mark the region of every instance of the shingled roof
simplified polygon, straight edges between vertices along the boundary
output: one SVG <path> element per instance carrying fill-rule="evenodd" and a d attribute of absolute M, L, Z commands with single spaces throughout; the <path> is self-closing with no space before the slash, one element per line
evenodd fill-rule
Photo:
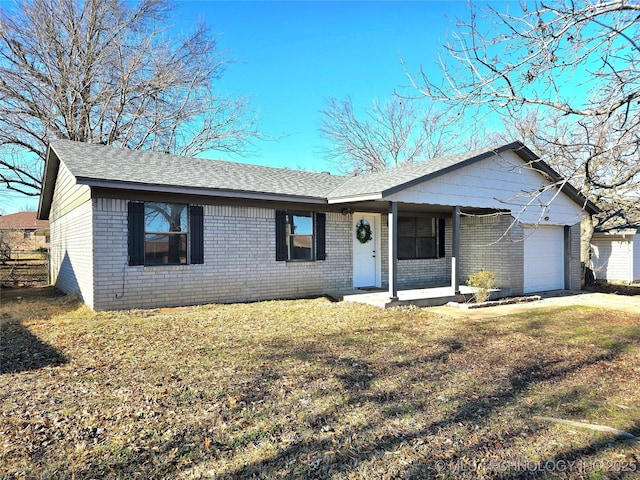
<path fill-rule="evenodd" d="M 560 176 L 520 142 L 494 146 L 399 167 L 380 172 L 355 176 L 344 176 L 254 165 L 242 163 L 195 158 L 62 140 L 56 140 L 51 143 L 48 151 L 44 182 L 39 211 L 40 218 L 47 219 L 60 160 L 80 184 L 99 187 L 259 199 L 274 199 L 303 202 L 324 203 L 343 203 L 363 200 L 382 199 L 386 196 L 414 185 L 505 151 L 512 151 L 554 180 Z M 562 189 L 575 201 L 590 208 L 598 209 L 567 183 Z"/>
<path fill-rule="evenodd" d="M 17 213 L 4 215 L 0 215 L 0 229 L 7 230 L 34 230 L 44 228 L 49 228 L 49 220 L 38 220 L 36 217 L 36 212 L 19 212 Z"/>
<path fill-rule="evenodd" d="M 219 190 L 273 194 L 315 198 L 326 198 L 329 192 L 344 182 L 344 178 L 324 173 L 307 172 L 298 170 L 261 166 L 242 163 L 171 155 L 157 152 L 134 150 L 62 140 L 51 142 L 51 148 L 63 162 L 79 183 L 91 185 L 100 182 L 120 183 L 133 188 L 137 185 L 182 187 L 196 189 Z"/>

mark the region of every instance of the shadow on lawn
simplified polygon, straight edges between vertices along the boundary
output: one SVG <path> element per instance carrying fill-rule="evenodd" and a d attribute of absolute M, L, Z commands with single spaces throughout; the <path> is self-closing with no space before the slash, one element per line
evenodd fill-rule
<path fill-rule="evenodd" d="M 13 320 L 4 320 L 0 325 L 0 374 L 6 374 L 37 370 L 44 367 L 61 365 L 67 362 L 65 356 L 53 347 L 42 341 L 25 327 L 21 322 Z"/>
<path fill-rule="evenodd" d="M 530 388 L 545 382 L 554 383 L 593 365 L 615 359 L 630 345 L 638 345 L 637 337 L 626 337 L 597 354 L 578 360 L 568 357 L 531 353 L 523 363 L 511 370 L 501 385 L 485 392 L 462 387 L 447 401 L 450 406 L 445 414 L 396 432 L 381 428 L 404 415 L 427 410 L 438 401 L 440 391 L 429 393 L 427 397 L 407 396 L 403 390 L 381 391 L 374 388 L 375 382 L 401 375 L 410 368 L 409 383 L 432 382 L 451 383 L 461 365 L 451 365 L 452 356 L 463 354 L 473 361 L 474 349 L 499 332 L 485 331 L 472 338 L 461 331 L 437 340 L 424 354 L 417 346 L 394 352 L 393 358 L 369 356 L 377 347 L 362 339 L 357 349 L 348 351 L 355 338 L 346 338 L 340 334 L 323 336 L 319 343 L 286 338 L 268 341 L 251 355 L 260 366 L 249 377 L 230 387 L 238 406 L 229 409 L 228 416 L 239 416 L 241 408 L 260 410 L 264 401 L 287 397 L 274 386 L 295 374 L 288 370 L 289 363 L 317 364 L 317 368 L 302 372 L 306 377 L 295 380 L 309 383 L 328 375 L 335 381 L 333 390 L 314 390 L 313 395 L 327 398 L 326 406 L 298 417 L 288 400 L 278 400 L 279 408 L 292 410 L 270 425 L 276 436 L 281 430 L 295 431 L 296 426 L 302 425 L 316 433 L 312 437 L 295 439 L 266 458 L 246 463 L 223 474 L 218 478 L 330 478 L 337 475 L 356 473 L 363 462 L 382 458 L 405 447 L 412 448 L 418 443 L 428 444 L 443 431 L 452 436 L 456 430 L 471 431 L 477 427 L 484 434 L 466 442 L 428 445 L 429 456 L 421 456 L 417 448 L 409 465 L 400 466 L 396 473 L 384 472 L 391 478 L 476 478 L 475 472 L 464 462 L 475 456 L 479 459 L 496 458 L 496 450 L 502 448 L 508 452 L 511 445 L 524 438 L 534 438 L 546 427 L 531 423 L 493 428 L 493 418 L 506 408 L 515 407 Z M 187 457 L 195 464 L 216 462 L 216 456 L 254 448 L 260 437 L 254 425 L 248 424 L 246 429 L 215 439 L 203 449 L 202 441 L 212 435 L 206 424 L 195 422 L 168 441 L 162 441 L 150 450 L 127 453 L 117 461 L 101 467 L 92 465 L 77 473 L 87 477 L 116 472 L 118 479 L 151 465 L 161 466 L 163 476 L 182 473 L 180 459 Z M 588 459 L 619 441 L 614 436 L 604 441 L 561 452 L 547 460 L 552 462 L 582 460 L 588 468 Z M 518 464 L 504 457 L 500 470 L 488 471 L 488 478 L 539 478 L 543 472 L 517 471 Z M 378 415 L 364 418 L 359 426 L 349 430 L 342 428 L 344 410 L 356 410 L 364 404 L 375 404 Z M 329 400 L 337 392 L 345 401 L 339 405 L 331 405 Z M 389 466 L 394 458 L 389 455 Z"/>
<path fill-rule="evenodd" d="M 3 312 L 0 322 L 0 374 L 16 373 L 36 370 L 49 366 L 56 366 L 66 363 L 67 359 L 57 349 L 41 340 L 23 325 L 22 320 L 23 308 L 19 307 L 16 318 L 9 313 Z M 32 287 L 2 288 L 2 300 L 9 312 L 18 305 L 24 305 L 24 311 L 28 311 L 32 306 L 34 301 L 36 305 L 47 305 L 62 298 L 62 294 L 53 286 L 47 287 Z M 46 312 L 45 308 L 34 313 L 39 319 L 47 316 L 41 312 Z M 73 308 L 75 304 L 71 302 L 62 304 L 64 310 Z"/>
<path fill-rule="evenodd" d="M 308 478 L 328 478 L 335 474 L 349 472 L 359 464 L 416 442 L 429 442 L 429 438 L 444 430 L 463 426 L 489 429 L 486 436 L 472 445 L 465 445 L 457 450 L 449 448 L 446 454 L 451 459 L 445 464 L 438 462 L 436 456 L 416 460 L 403 471 L 402 478 L 455 478 L 465 472 L 473 477 L 474 470 L 454 470 L 472 455 L 482 458 L 500 445 L 507 445 L 516 438 L 524 436 L 535 436 L 535 432 L 546 428 L 535 425 L 501 430 L 494 439 L 490 423 L 492 414 L 516 402 L 530 387 L 543 382 L 556 382 L 585 368 L 606 361 L 611 361 L 624 351 L 629 344 L 637 345 L 637 339 L 630 338 L 628 343 L 621 341 L 609 346 L 605 352 L 581 361 L 568 364 L 562 359 L 541 360 L 531 357 L 529 364 L 516 369 L 510 374 L 506 388 L 480 395 L 470 395 L 474 392 L 462 391 L 457 398 L 448 399 L 458 405 L 454 411 L 440 420 L 421 425 L 412 431 L 374 435 L 375 430 L 398 415 L 398 403 L 404 399 L 401 391 L 384 394 L 370 392 L 370 386 L 377 377 L 375 368 L 366 362 L 351 358 L 326 356 L 316 346 L 301 350 L 299 346 L 282 343 L 274 344 L 267 362 L 277 365 L 280 359 L 293 355 L 302 359 L 321 358 L 340 381 L 348 399 L 343 407 L 354 407 L 367 402 L 375 402 L 384 416 L 382 421 L 374 418 L 355 430 L 336 435 L 332 438 L 315 439 L 310 443 L 292 445 L 280 451 L 271 458 L 243 466 L 227 474 L 228 478 L 261 478 L 270 467 L 276 468 L 294 464 L 302 452 L 315 452 L 316 463 L 310 462 L 306 469 L 296 470 L 296 475 L 302 474 Z M 443 380 L 454 372 L 443 373 L 442 365 L 446 365 L 448 355 L 465 350 L 465 345 L 454 339 L 446 339 L 441 342 L 442 351 L 433 355 L 413 358 L 410 362 L 424 363 L 425 367 L 435 366 L 436 372 L 440 370 Z M 605 441 L 591 444 L 579 449 L 563 452 L 550 459 L 557 464 L 561 459 L 570 460 L 583 459 L 624 440 L 612 436 Z M 306 420 L 314 428 L 340 423 L 340 408 L 329 408 Z M 510 468 L 508 463 L 503 462 L 504 471 L 492 473 L 492 478 L 537 478 L 541 471 L 532 473 Z M 335 453 L 328 462 L 321 452 L 335 450 L 335 444 L 351 446 Z M 405 411 L 430 408 L 425 404 L 414 400 Z M 394 370 L 403 368 L 403 362 L 395 362 L 384 374 L 393 374 Z M 360 445 L 352 444 L 352 438 L 376 439 Z M 584 461 L 587 474 L 589 463 Z M 443 449 L 440 454 L 445 457 Z"/>

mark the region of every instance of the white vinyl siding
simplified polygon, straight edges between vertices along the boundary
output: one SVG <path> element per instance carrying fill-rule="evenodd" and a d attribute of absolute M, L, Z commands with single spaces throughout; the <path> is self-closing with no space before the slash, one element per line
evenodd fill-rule
<path fill-rule="evenodd" d="M 52 222 L 70 212 L 84 203 L 89 201 L 91 197 L 90 192 L 90 187 L 83 185 L 77 185 L 75 178 L 61 161 L 55 185 L 49 220 Z"/>
<path fill-rule="evenodd" d="M 640 238 L 637 234 L 634 237 L 632 252 L 633 252 L 633 259 L 632 263 L 633 265 L 633 269 L 632 282 L 640 282 Z"/>
<path fill-rule="evenodd" d="M 500 154 L 458 169 L 391 195 L 386 199 L 393 201 L 412 203 L 426 203 L 436 205 L 458 205 L 464 207 L 492 208 L 510 210 L 517 221 L 526 224 L 540 223 L 544 225 L 572 225 L 581 221 L 583 212 L 579 205 L 564 194 L 558 194 L 557 189 L 550 189 L 542 193 L 538 190 L 549 186 L 548 180 L 540 173 L 527 166 L 519 156 L 511 151 Z M 541 205 L 551 202 L 550 207 L 544 209 Z M 530 202 L 530 206 L 523 208 Z"/>
<path fill-rule="evenodd" d="M 626 237 L 609 235 L 594 235 L 592 242 L 592 255 L 593 269 L 596 279 L 601 279 L 609 281 L 617 281 L 630 283 L 636 281 L 640 281 L 640 240 L 637 239 L 638 235 L 631 235 Z"/>
<path fill-rule="evenodd" d="M 52 284 L 65 293 L 78 295 L 81 300 L 93 308 L 93 280 L 94 276 L 93 265 L 93 238 L 92 205 L 90 201 L 85 203 L 50 223 L 51 240 L 50 247 L 50 271 Z"/>
<path fill-rule="evenodd" d="M 52 205 L 49 217 L 50 223 L 50 273 L 51 283 L 63 292 L 76 295 L 89 306 L 93 307 L 93 237 L 92 206 L 89 186 L 77 185 L 75 179 L 64 164 L 60 163 L 54 191 Z"/>

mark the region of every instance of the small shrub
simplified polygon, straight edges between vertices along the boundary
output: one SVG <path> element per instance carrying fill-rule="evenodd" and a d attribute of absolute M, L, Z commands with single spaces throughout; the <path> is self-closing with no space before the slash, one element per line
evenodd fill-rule
<path fill-rule="evenodd" d="M 467 285 L 475 288 L 474 300 L 479 304 L 488 300 L 492 289 L 494 289 L 496 285 L 495 276 L 494 272 L 486 270 L 481 270 L 470 275 L 466 282 Z"/>

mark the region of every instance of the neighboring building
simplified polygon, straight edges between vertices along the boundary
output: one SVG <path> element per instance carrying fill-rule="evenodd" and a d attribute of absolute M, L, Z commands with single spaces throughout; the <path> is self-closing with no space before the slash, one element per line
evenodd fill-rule
<path fill-rule="evenodd" d="M 25 251 L 49 248 L 49 220 L 38 220 L 36 212 L 20 212 L 15 214 L 0 215 L 0 248 L 3 252 L 10 251 Z"/>
<path fill-rule="evenodd" d="M 593 268 L 593 273 L 596 280 L 605 280 L 611 282 L 620 282 L 629 283 L 640 282 L 640 207 L 637 199 L 626 203 L 618 204 L 613 215 L 595 229 L 591 242 L 591 260 Z"/>
<path fill-rule="evenodd" d="M 502 296 L 547 290 L 580 288 L 580 224 L 584 208 L 595 214 L 598 210 L 520 142 L 399 167 L 378 173 L 349 177 L 186 157 L 56 140 L 49 146 L 38 218 L 51 219 L 51 278 L 62 291 L 77 293 L 85 303 L 97 310 L 291 298 L 342 291 L 359 287 L 388 288 L 390 300 L 397 298 L 398 289 L 449 285 L 454 293 L 469 275 L 480 269 L 494 270 Z"/>

